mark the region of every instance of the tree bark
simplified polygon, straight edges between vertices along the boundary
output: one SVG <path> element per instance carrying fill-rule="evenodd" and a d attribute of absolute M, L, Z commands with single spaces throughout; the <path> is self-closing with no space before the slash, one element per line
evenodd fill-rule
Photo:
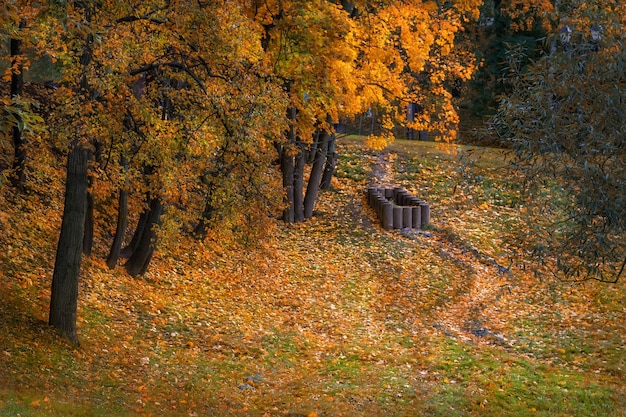
<path fill-rule="evenodd" d="M 149 209 L 142 212 L 137 223 L 134 233 L 129 244 L 120 251 L 120 257 L 127 258 L 131 256 L 139 245 L 139 242 L 146 226 L 149 213 Z"/>
<path fill-rule="evenodd" d="M 90 175 L 88 175 L 88 190 L 86 198 L 86 209 L 83 242 L 82 248 L 83 252 L 86 256 L 90 256 L 92 252 L 94 236 L 94 196 L 90 190 L 93 185 L 93 177 Z"/>
<path fill-rule="evenodd" d="M 74 344 L 79 345 L 76 329 L 78 289 L 87 205 L 88 181 L 89 149 L 82 142 L 85 138 L 77 136 L 70 145 L 68 154 L 65 202 L 60 235 L 58 244 L 52 281 L 49 320 L 49 324 L 56 328 Z M 82 52 L 79 62 L 82 74 L 80 83 L 73 88 L 80 97 L 81 104 L 89 101 L 89 87 L 86 70 L 92 59 L 92 48 L 94 36 L 89 33 L 84 40 Z M 79 2 L 76 7 L 82 8 L 86 21 L 90 23 L 93 10 L 90 4 Z"/>
<path fill-rule="evenodd" d="M 294 197 L 294 222 L 300 222 L 304 221 L 304 197 L 303 193 L 304 189 L 304 178 L 305 156 L 305 149 L 303 144 L 299 142 L 298 146 L 299 152 L 295 159 L 293 191 Z"/>
<path fill-rule="evenodd" d="M 24 191 L 25 181 L 25 172 L 26 156 L 27 154 L 22 129 L 17 125 L 12 128 L 12 134 L 14 150 L 14 156 L 12 168 L 13 171 L 11 179 L 12 185 L 20 191 Z M 10 98 L 14 99 L 23 95 L 24 80 L 23 73 L 23 66 L 20 60 L 21 48 L 21 40 L 16 38 L 10 38 L 10 52 L 11 66 L 17 62 L 17 67 L 11 71 Z M 21 29 L 25 27 L 25 21 L 20 21 L 19 28 Z"/>
<path fill-rule="evenodd" d="M 67 174 L 64 209 L 61 230 L 57 248 L 55 266 L 52 281 L 49 324 L 57 329 L 74 344 L 79 344 L 76 330 L 78 283 L 80 273 L 87 195 L 88 150 L 75 141 L 68 155 L 67 166 Z"/>
<path fill-rule="evenodd" d="M 115 235 L 106 262 L 109 269 L 115 269 L 121 254 L 121 249 L 125 233 L 128 223 L 128 190 L 120 188 L 118 200 L 118 215 Z"/>
<path fill-rule="evenodd" d="M 332 179 L 334 174 L 338 157 L 336 150 L 336 135 L 333 133 L 330 138 L 328 148 L 325 166 L 320 186 L 321 190 L 326 190 L 330 189 L 332 183 Z"/>
<path fill-rule="evenodd" d="M 156 229 L 160 224 L 161 216 L 163 208 L 160 198 L 156 197 L 151 199 L 150 204 L 150 208 L 146 219 L 146 223 L 136 248 L 125 265 L 127 272 L 134 277 L 142 275 L 146 272 L 153 255 L 156 247 L 157 235 Z"/>
<path fill-rule="evenodd" d="M 289 155 L 289 151 L 284 146 L 281 151 L 281 169 L 283 180 L 283 185 L 285 193 L 284 201 L 286 206 L 283 212 L 282 220 L 286 223 L 293 223 L 295 219 L 294 202 L 294 158 Z"/>
<path fill-rule="evenodd" d="M 148 208 L 142 212 L 140 216 L 134 233 L 129 244 L 121 250 L 120 256 L 124 258 L 128 258 L 134 253 L 138 246 L 144 232 L 147 223 L 150 210 L 150 206 L 151 198 L 149 194 L 150 193 L 146 193 L 146 200 L 145 200 L 148 204 Z M 143 168 L 144 173 L 144 177 L 147 178 L 155 172 L 155 167 L 151 165 L 148 165 Z"/>
<path fill-rule="evenodd" d="M 282 220 L 286 223 L 293 223 L 295 220 L 295 206 L 294 202 L 295 196 L 294 188 L 295 178 L 295 169 L 294 158 L 291 153 L 291 147 L 296 145 L 296 137 L 295 122 L 297 115 L 297 109 L 294 107 L 290 107 L 287 112 L 287 117 L 291 120 L 290 124 L 290 128 L 287 133 L 288 137 L 288 144 L 284 146 L 279 146 L 280 165 L 283 181 L 283 186 L 285 193 L 284 201 L 286 206 L 283 212 Z"/>
<path fill-rule="evenodd" d="M 95 225 L 95 217 L 94 212 L 95 208 L 94 197 L 92 191 L 94 183 L 94 177 L 90 172 L 88 175 L 88 184 L 87 207 L 85 222 L 85 231 L 83 245 L 83 253 L 88 256 L 91 255 L 93 246 Z M 93 159 L 96 164 L 102 164 L 102 147 L 100 141 L 96 140 L 94 142 L 94 151 L 92 155 L 90 152 L 90 161 Z"/>
<path fill-rule="evenodd" d="M 117 264 L 120 257 L 123 241 L 128 223 L 128 189 L 126 188 L 127 182 L 124 185 L 119 191 L 118 204 L 118 214 L 115 235 L 106 262 L 109 269 L 114 269 Z M 120 156 L 120 164 L 123 170 L 126 171 L 128 167 L 128 162 L 125 156 Z"/>
<path fill-rule="evenodd" d="M 325 131 L 319 132 L 319 143 L 316 150 L 304 201 L 304 210 L 305 218 L 311 218 L 313 214 L 313 211 L 319 190 L 328 148 L 329 138 L 329 134 Z"/>
<path fill-rule="evenodd" d="M 194 229 L 193 233 L 197 238 L 202 239 L 206 238 L 207 232 L 207 228 L 213 218 L 216 210 L 213 204 L 213 195 L 215 187 L 215 184 L 210 184 L 208 187 L 205 206 L 201 217 L 198 223 Z"/>

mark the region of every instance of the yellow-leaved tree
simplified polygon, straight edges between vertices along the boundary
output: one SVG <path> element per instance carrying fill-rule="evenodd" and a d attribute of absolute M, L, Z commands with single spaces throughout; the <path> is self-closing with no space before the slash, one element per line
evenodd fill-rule
<path fill-rule="evenodd" d="M 341 117 L 351 117 L 373 107 L 384 113 L 386 129 L 405 119 L 405 106 L 417 103 L 421 109 L 409 127 L 437 131 L 443 136 L 454 137 L 456 114 L 451 104 L 450 79 L 468 79 L 474 67 L 471 57 L 457 46 L 456 38 L 465 20 L 475 18 L 479 1 L 435 2 L 407 1 L 369 1 L 239 0 L 228 2 L 79 0 L 50 3 L 43 26 L 45 50 L 63 69 L 52 119 L 55 135 L 51 145 L 67 154 L 66 200 L 53 278 L 50 322 L 76 343 L 76 302 L 82 250 L 89 254 L 96 226 L 115 229 L 107 262 L 112 269 L 125 257 L 125 269 L 133 276 L 145 273 L 160 239 L 190 230 L 204 238 L 215 229 L 239 230 L 252 227 L 262 235 L 272 214 L 284 206 L 283 220 L 299 221 L 312 216 L 320 185 L 329 186 L 336 159 L 334 127 Z M 94 215 L 98 200 L 107 198 L 117 192 L 119 205 L 117 220 Z M 130 217 L 138 219 L 128 240 L 126 236 Z M 96 225 L 94 219 L 104 218 L 103 224 Z M 311 166 L 308 176 L 304 174 L 307 163 Z"/>

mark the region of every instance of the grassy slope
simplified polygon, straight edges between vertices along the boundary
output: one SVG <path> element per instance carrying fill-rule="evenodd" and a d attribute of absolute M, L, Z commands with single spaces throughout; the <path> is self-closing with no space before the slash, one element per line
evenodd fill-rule
<path fill-rule="evenodd" d="M 0 257 L 0 415 L 42 416 L 53 415 L 255 415 L 536 416 L 626 416 L 624 335 L 625 293 L 624 286 L 567 286 L 508 267 L 508 256 L 514 252 L 509 238 L 520 231 L 515 186 L 501 170 L 501 157 L 493 153 L 479 157 L 461 150 L 462 158 L 430 143 L 397 142 L 382 153 L 366 152 L 355 139 L 343 139 L 335 190 L 322 194 L 316 217 L 307 223 L 288 227 L 278 224 L 276 236 L 259 248 L 202 248 L 188 242 L 188 252 L 168 258 L 162 250 L 146 278 L 131 279 L 118 270 L 110 273 L 101 259 L 86 260 L 81 284 L 79 332 L 83 347 L 73 350 L 45 326 L 55 240 L 59 222 L 60 193 L 21 200 L 4 193 L 0 201 L 0 243 L 7 248 Z M 433 227 L 426 235 L 382 231 L 364 204 L 363 189 L 372 182 L 371 165 L 382 162 L 392 170 L 385 179 L 401 184 L 428 199 L 433 207 Z M 59 189 L 32 178 L 41 191 Z"/>

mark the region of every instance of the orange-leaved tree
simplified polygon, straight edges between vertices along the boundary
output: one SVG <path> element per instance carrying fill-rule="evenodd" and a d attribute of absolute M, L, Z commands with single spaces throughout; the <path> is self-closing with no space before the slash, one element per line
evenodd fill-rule
<path fill-rule="evenodd" d="M 447 2 L 442 5 L 432 1 L 423 2 L 419 1 L 356 2 L 363 11 L 359 13 L 360 43 L 360 52 L 356 75 L 360 80 L 363 106 L 377 105 L 383 116 L 383 135 L 370 138 L 371 147 L 383 147 L 392 139 L 391 128 L 398 122 L 408 125 L 408 129 L 431 131 L 442 139 L 455 139 L 458 117 L 452 102 L 452 93 L 457 84 L 468 80 L 475 70 L 474 55 L 458 42 L 459 36 L 467 22 L 477 20 L 481 0 Z"/>
<path fill-rule="evenodd" d="M 371 146 L 383 146 L 391 140 L 391 129 L 396 121 L 404 118 L 404 106 L 419 101 L 422 111 L 411 127 L 437 131 L 442 136 L 451 137 L 455 135 L 458 118 L 451 103 L 450 80 L 468 80 L 475 68 L 470 53 L 458 49 L 455 41 L 464 21 L 477 16 L 480 0 L 452 2 L 443 6 L 430 2 L 415 1 L 361 2 L 312 2 L 290 1 L 252 2 L 252 13 L 264 29 L 263 44 L 275 78 L 289 95 L 291 104 L 286 111 L 291 125 L 282 142 L 277 142 L 287 206 L 282 217 L 287 222 L 300 221 L 311 216 L 327 158 L 326 174 L 332 173 L 333 124 L 337 123 L 340 115 L 349 117 L 376 106 L 385 114 L 384 124 L 386 134 L 370 139 Z M 304 194 L 303 172 L 306 161 L 312 164 L 308 184 Z M 327 186 L 330 182 L 327 174 L 323 181 Z"/>
<path fill-rule="evenodd" d="M 279 155 L 286 206 L 282 216 L 286 222 L 301 221 L 312 216 L 314 205 L 321 181 L 327 154 L 333 139 L 332 124 L 337 123 L 340 112 L 350 112 L 355 98 L 355 83 L 352 75 L 354 62 L 357 58 L 354 37 L 354 24 L 348 12 L 339 4 L 327 1 L 311 2 L 294 0 L 290 1 L 252 2 L 249 11 L 263 34 L 264 61 L 272 80 L 288 95 L 289 105 L 283 110 L 289 121 L 289 128 L 285 134 L 276 134 L 274 142 Z M 304 193 L 304 168 L 308 159 L 312 166 L 308 184 Z"/>
<path fill-rule="evenodd" d="M 59 90 L 59 115 L 63 122 L 57 125 L 65 128 L 58 130 L 57 145 L 67 150 L 66 184 L 64 210 L 53 275 L 49 319 L 49 324 L 57 328 L 73 343 L 78 344 L 76 325 L 78 282 L 80 273 L 85 219 L 87 210 L 88 168 L 93 140 L 97 135 L 97 125 L 93 123 L 93 117 L 98 107 L 97 92 L 93 87 L 94 80 L 89 77 L 91 71 L 93 46 L 97 36 L 91 21 L 97 11 L 95 2 L 78 1 L 65 4 L 56 4 L 54 12 L 59 19 L 58 36 L 50 37 L 56 48 L 49 53 L 59 57 L 64 62 L 63 85 Z"/>

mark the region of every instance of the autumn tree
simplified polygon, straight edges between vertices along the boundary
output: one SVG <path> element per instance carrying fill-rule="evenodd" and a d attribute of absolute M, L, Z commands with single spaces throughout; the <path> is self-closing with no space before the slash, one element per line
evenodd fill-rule
<path fill-rule="evenodd" d="M 117 187 L 119 207 L 117 224 L 107 263 L 113 268 L 122 256 L 128 256 L 125 267 L 132 276 L 145 273 L 162 232 L 175 234 L 190 228 L 203 237 L 211 227 L 248 227 L 277 208 L 281 195 L 273 152 L 279 152 L 283 186 L 288 196 L 285 221 L 311 218 L 321 183 L 330 184 L 333 167 L 334 125 L 341 115 L 354 115 L 373 105 L 387 109 L 389 123 L 418 87 L 411 73 L 429 72 L 432 84 L 441 86 L 448 74 L 465 71 L 462 65 L 448 71 L 445 63 L 453 47 L 459 19 L 475 10 L 475 2 L 455 2 L 453 6 L 416 2 L 332 2 L 285 1 L 214 3 L 143 1 L 82 1 L 53 4 L 51 17 L 46 26 L 48 52 L 64 70 L 56 97 L 57 107 L 53 115 L 55 134 L 53 147 L 67 152 L 66 200 L 53 280 L 50 322 L 76 343 L 75 315 L 81 249 L 88 252 L 93 238 L 95 201 Z M 132 238 L 124 250 L 129 199 L 140 209 Z M 448 111 L 441 113 L 447 130 L 455 122 Z M 429 89 L 445 102 L 447 95 L 433 87 L 422 88 L 423 95 Z"/>
<path fill-rule="evenodd" d="M 286 135 L 286 140 L 278 146 L 281 161 L 287 208 L 283 215 L 284 221 L 300 221 L 312 215 L 313 206 L 324 170 L 327 175 L 323 182 L 328 185 L 332 168 L 333 124 L 338 122 L 339 115 L 351 117 L 372 106 L 381 109 L 385 134 L 370 139 L 371 146 L 382 147 L 392 140 L 391 130 L 395 121 L 404 120 L 404 106 L 417 100 L 422 103 L 424 110 L 415 127 L 426 128 L 451 137 L 455 135 L 458 119 L 452 106 L 445 79 L 454 76 L 467 80 L 474 69 L 469 54 L 457 54 L 456 63 L 451 58 L 455 49 L 455 35 L 460 29 L 462 20 L 476 15 L 479 1 L 460 1 L 440 6 L 433 2 L 304 2 L 288 2 L 256 2 L 255 15 L 265 30 L 264 43 L 266 52 L 273 65 L 275 78 L 281 80 L 291 99 L 291 106 L 286 110 L 291 126 Z M 304 197 L 303 168 L 308 159 L 313 163 Z M 431 84 L 421 82 L 425 77 Z"/>
<path fill-rule="evenodd" d="M 27 153 L 25 135 L 43 129 L 43 120 L 33 110 L 34 103 L 24 98 L 24 72 L 28 67 L 30 63 L 24 49 L 33 43 L 34 32 L 32 28 L 27 28 L 27 22 L 33 23 L 33 19 L 41 12 L 41 8 L 33 6 L 30 1 L 7 2 L 0 12 L 1 20 L 4 24 L 0 28 L 0 38 L 8 42 L 9 66 L 2 78 L 10 82 L 9 96 L 1 98 L 0 117 L 0 128 L 6 136 L 10 136 L 13 150 L 13 159 L 10 164 L 6 164 L 11 166 L 11 182 L 13 186 L 20 190 L 24 189 L 26 177 L 25 173 Z M 0 168 L 5 169 L 4 163 L 0 163 Z"/>
<path fill-rule="evenodd" d="M 316 2 L 290 1 L 286 2 L 254 2 L 250 12 L 263 31 L 262 45 L 264 49 L 266 62 L 272 70 L 271 76 L 289 97 L 290 105 L 283 111 L 289 121 L 289 127 L 284 136 L 275 137 L 275 143 L 279 156 L 287 207 L 282 215 L 286 222 L 301 221 L 312 216 L 314 203 L 319 189 L 329 142 L 332 138 L 332 124 L 337 122 L 340 107 L 348 102 L 347 97 L 354 97 L 354 80 L 350 74 L 357 54 L 353 44 L 353 23 L 348 12 L 339 4 L 325 1 Z M 311 156 L 312 168 L 305 194 L 304 170 L 307 160 Z"/>
<path fill-rule="evenodd" d="M 547 40 L 545 55 L 535 61 L 523 72 L 520 67 L 523 57 L 517 49 L 510 52 L 508 81 L 515 87 L 512 94 L 502 97 L 494 126 L 504 143 L 515 150 L 516 166 L 525 175 L 528 185 L 527 211 L 530 216 L 526 245 L 538 261 L 568 279 L 595 279 L 614 282 L 620 277 L 626 264 L 624 187 L 626 175 L 626 142 L 624 138 L 625 114 L 623 103 L 626 98 L 623 68 L 626 62 L 623 27 L 626 8 L 614 2 L 592 1 L 569 4 L 558 10 L 562 29 Z"/>
<path fill-rule="evenodd" d="M 80 1 L 61 8 L 58 12 L 63 16 L 69 30 L 64 33 L 64 41 L 68 41 L 73 47 L 63 57 L 69 65 L 64 74 L 65 87 L 60 90 L 65 98 L 63 115 L 69 118 L 70 124 L 65 132 L 66 136 L 61 135 L 60 140 L 65 139 L 67 148 L 66 184 L 64 210 L 53 275 L 50 306 L 49 323 L 75 344 L 79 343 L 76 329 L 78 286 L 81 264 L 85 220 L 87 208 L 89 146 L 91 142 L 91 126 L 88 121 L 91 115 L 89 109 L 94 106 L 95 98 L 94 91 L 89 84 L 88 69 L 92 62 L 92 49 L 95 38 L 90 25 L 95 9 L 95 4 L 88 1 Z"/>

